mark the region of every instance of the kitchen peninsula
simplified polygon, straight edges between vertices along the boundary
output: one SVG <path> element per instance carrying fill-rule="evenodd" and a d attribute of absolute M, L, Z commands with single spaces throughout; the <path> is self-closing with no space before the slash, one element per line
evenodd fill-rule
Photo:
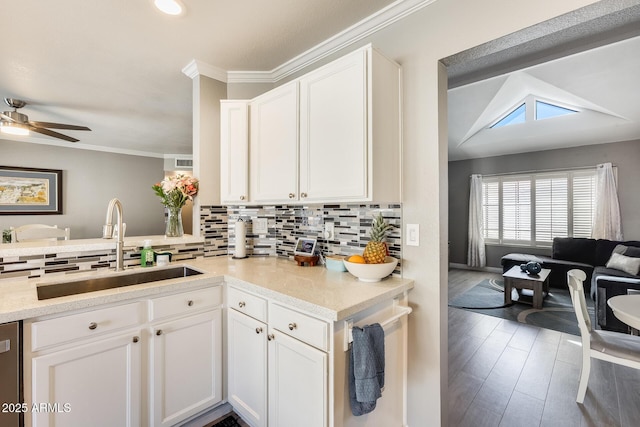
<path fill-rule="evenodd" d="M 175 425 L 198 416 L 228 401 L 235 411 L 254 425 L 281 425 L 283 417 L 302 417 L 308 426 L 348 426 L 364 418 L 355 419 L 349 410 L 347 382 L 350 327 L 378 322 L 385 323 L 386 385 L 376 411 L 364 416 L 383 425 L 394 425 L 406 416 L 407 294 L 413 286 L 413 280 L 391 277 L 376 283 L 362 283 L 346 272 L 330 271 L 321 267 L 298 267 L 294 261 L 276 257 L 257 257 L 240 260 L 222 256 L 171 263 L 170 267 L 186 265 L 203 273 L 198 275 L 38 301 L 37 285 L 61 282 L 61 277 L 0 279 L 0 322 L 23 320 L 25 335 L 25 398 L 30 404 L 45 401 L 61 404 L 60 399 L 77 399 L 70 413 L 27 414 L 28 426 L 48 425 L 57 417 L 103 416 L 119 425 Z M 152 269 L 131 268 L 122 273 L 99 271 L 78 272 L 61 276 L 69 281 Z M 94 403 L 94 389 L 108 400 L 108 408 Z M 127 371 L 126 377 L 114 376 L 113 369 Z M 249 383 L 241 374 L 249 369 L 253 372 Z M 50 371 L 67 379 L 61 384 Z M 76 388 L 84 390 L 81 395 L 73 394 Z M 109 378 L 125 378 L 122 383 Z"/>

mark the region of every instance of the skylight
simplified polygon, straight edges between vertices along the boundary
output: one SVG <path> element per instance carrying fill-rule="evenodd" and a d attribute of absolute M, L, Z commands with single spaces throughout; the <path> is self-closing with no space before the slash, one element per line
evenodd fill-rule
<path fill-rule="evenodd" d="M 577 113 L 579 111 L 548 102 L 546 102 L 535 99 L 533 95 L 528 95 L 519 106 L 509 112 L 489 127 L 493 129 L 520 123 L 540 120 L 557 117 L 565 115 Z"/>
<path fill-rule="evenodd" d="M 536 100 L 535 107 L 536 105 L 536 120 L 541 120 L 560 116 L 564 115 L 577 113 L 577 111 L 571 109 L 548 103 Z"/>
<path fill-rule="evenodd" d="M 519 106 L 513 110 L 504 117 L 491 126 L 491 128 L 496 128 L 519 123 L 524 123 L 526 118 L 526 104 L 524 103 Z"/>

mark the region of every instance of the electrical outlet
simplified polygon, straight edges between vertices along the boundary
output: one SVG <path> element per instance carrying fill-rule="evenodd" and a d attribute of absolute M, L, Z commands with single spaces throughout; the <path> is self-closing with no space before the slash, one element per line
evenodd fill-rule
<path fill-rule="evenodd" d="M 327 240 L 334 240 L 335 238 L 335 230 L 334 226 L 335 226 L 334 222 L 326 222 L 324 225 L 324 238 Z"/>
<path fill-rule="evenodd" d="M 267 218 L 257 218 L 253 219 L 253 233 L 256 234 L 267 234 L 268 232 L 268 225 Z"/>

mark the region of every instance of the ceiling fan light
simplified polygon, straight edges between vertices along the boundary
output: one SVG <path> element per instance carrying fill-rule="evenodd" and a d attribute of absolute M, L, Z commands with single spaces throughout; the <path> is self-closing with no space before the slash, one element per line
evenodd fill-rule
<path fill-rule="evenodd" d="M 3 133 L 12 135 L 25 136 L 29 135 L 29 129 L 19 124 L 6 122 L 0 122 L 0 131 Z"/>
<path fill-rule="evenodd" d="M 177 0 L 154 0 L 155 6 L 161 11 L 166 14 L 173 15 L 179 15 L 183 12 L 183 7 L 181 3 Z"/>

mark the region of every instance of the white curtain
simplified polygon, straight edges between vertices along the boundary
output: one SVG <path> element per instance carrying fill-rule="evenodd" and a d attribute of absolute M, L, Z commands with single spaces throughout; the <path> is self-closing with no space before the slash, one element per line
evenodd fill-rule
<path fill-rule="evenodd" d="M 594 220 L 592 231 L 592 238 L 597 239 L 622 240 L 621 220 L 616 185 L 611 162 L 597 165 L 596 202 Z"/>
<path fill-rule="evenodd" d="M 482 175 L 472 175 L 470 182 L 469 217 L 468 236 L 468 256 L 467 265 L 471 267 L 485 267 L 486 261 L 483 222 L 482 195 Z"/>

